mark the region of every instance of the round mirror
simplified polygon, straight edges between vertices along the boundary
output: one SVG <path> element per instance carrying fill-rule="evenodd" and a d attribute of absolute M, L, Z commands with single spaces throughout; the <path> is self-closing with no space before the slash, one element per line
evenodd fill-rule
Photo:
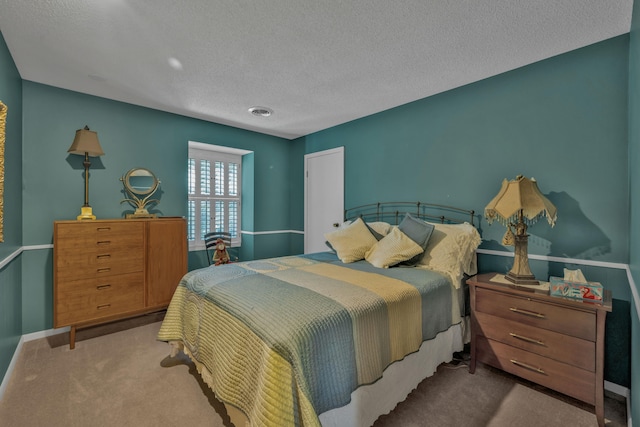
<path fill-rule="evenodd" d="M 146 206 L 155 203 L 159 203 L 158 199 L 150 200 L 150 198 L 157 189 L 160 182 L 152 172 L 145 168 L 136 168 L 129 171 L 121 178 L 128 198 L 121 201 L 121 203 L 127 202 L 136 208 L 135 212 L 131 214 L 126 214 L 126 218 L 149 217 L 155 218 L 157 214 L 151 214 L 147 211 Z"/>
<path fill-rule="evenodd" d="M 153 172 L 145 168 L 131 169 L 124 177 L 124 184 L 130 192 L 140 195 L 147 195 L 152 193 L 156 190 L 159 183 Z"/>

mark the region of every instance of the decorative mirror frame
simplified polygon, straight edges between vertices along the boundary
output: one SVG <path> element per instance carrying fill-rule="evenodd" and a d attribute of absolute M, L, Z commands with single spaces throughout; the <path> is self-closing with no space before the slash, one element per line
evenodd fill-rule
<path fill-rule="evenodd" d="M 158 214 L 151 214 L 147 211 L 146 206 L 152 203 L 159 203 L 159 199 L 150 199 L 152 195 L 156 192 L 159 186 L 160 182 L 152 171 L 146 168 L 135 168 L 130 170 L 120 179 L 123 183 L 124 189 L 129 198 L 123 199 L 120 203 L 128 202 L 137 209 L 131 214 L 126 214 L 126 218 L 156 218 Z M 130 178 L 140 171 L 144 171 L 154 180 L 154 184 L 147 191 L 134 191 L 133 187 L 130 183 Z"/>
<path fill-rule="evenodd" d="M 4 219 L 3 215 L 4 211 L 4 175 L 5 177 L 4 159 L 6 126 L 7 106 L 0 101 L 0 242 L 4 241 L 3 229 Z"/>

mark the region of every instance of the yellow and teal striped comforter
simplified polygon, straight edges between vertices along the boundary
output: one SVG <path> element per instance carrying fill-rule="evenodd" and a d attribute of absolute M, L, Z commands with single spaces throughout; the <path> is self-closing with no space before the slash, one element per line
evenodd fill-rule
<path fill-rule="evenodd" d="M 158 336 L 159 340 L 177 343 L 194 361 L 204 380 L 222 401 L 241 411 L 253 426 L 318 426 L 318 413 L 349 404 L 351 393 L 361 385 L 375 382 L 388 365 L 417 350 L 423 341 L 431 339 L 460 320 L 450 280 L 439 273 L 417 268 L 377 269 L 365 261 L 345 265 L 329 252 L 229 264 L 192 271 L 184 276 L 173 297 Z"/>

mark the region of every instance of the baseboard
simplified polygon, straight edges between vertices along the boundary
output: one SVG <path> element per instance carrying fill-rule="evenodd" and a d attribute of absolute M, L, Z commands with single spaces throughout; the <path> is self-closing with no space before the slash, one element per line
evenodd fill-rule
<path fill-rule="evenodd" d="M 40 331 L 23 335 L 24 342 L 27 342 L 60 334 L 68 333 L 70 330 L 70 326 L 65 327 Z"/>
<path fill-rule="evenodd" d="M 21 337 L 15 350 L 11 360 L 3 378 L 2 382 L 0 385 L 0 401 L 1 401 L 7 388 L 14 369 L 19 355 L 21 351 L 24 341 L 23 337 Z"/>
<path fill-rule="evenodd" d="M 11 360 L 0 385 L 0 400 L 2 400 L 10 379 L 13 373 L 17 359 L 22 349 L 24 343 L 38 339 L 69 332 L 70 327 L 63 327 L 65 328 L 51 329 L 22 335 L 17 345 Z"/>

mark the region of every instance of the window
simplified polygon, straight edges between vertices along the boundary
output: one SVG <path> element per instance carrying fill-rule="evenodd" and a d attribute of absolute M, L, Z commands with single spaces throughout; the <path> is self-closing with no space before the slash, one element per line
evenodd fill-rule
<path fill-rule="evenodd" d="M 242 156 L 247 152 L 228 148 L 200 143 L 189 142 L 188 169 L 188 191 L 187 232 L 190 249 L 204 249 L 204 235 L 211 231 L 225 231 L 231 234 L 232 246 L 239 246 L 241 242 L 241 178 Z"/>

